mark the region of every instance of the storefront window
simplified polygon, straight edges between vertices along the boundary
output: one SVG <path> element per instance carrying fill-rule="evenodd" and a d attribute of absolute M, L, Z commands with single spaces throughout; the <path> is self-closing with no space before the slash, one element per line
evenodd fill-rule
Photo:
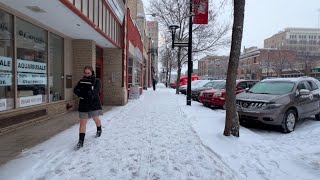
<path fill-rule="evenodd" d="M 58 101 L 60 100 L 64 100 L 64 42 L 63 38 L 56 35 L 52 33 L 50 33 L 50 47 L 49 45 L 50 51 L 49 57 L 50 67 L 50 76 L 49 80 L 50 88 L 50 102 Z"/>
<path fill-rule="evenodd" d="M 128 84 L 129 88 L 132 86 L 133 72 L 132 73 L 133 67 L 133 59 L 131 58 L 129 58 L 128 67 Z"/>
<path fill-rule="evenodd" d="M 23 107 L 35 105 L 44 103 L 48 102 L 47 93 L 47 31 L 44 30 L 38 27 L 19 18 L 16 18 L 16 37 L 17 59 L 17 80 L 18 84 L 17 88 L 18 92 L 17 107 Z"/>
<path fill-rule="evenodd" d="M 13 30 L 12 23 L 13 19 L 11 15 L 4 12 L 0 10 L 0 111 L 2 111 L 9 110 L 14 108 L 14 99 L 13 74 L 13 60 L 12 62 L 13 56 Z"/>
<path fill-rule="evenodd" d="M 141 82 L 141 64 L 137 61 L 135 61 L 135 77 L 134 75 L 135 79 L 135 85 L 142 85 L 140 84 Z"/>

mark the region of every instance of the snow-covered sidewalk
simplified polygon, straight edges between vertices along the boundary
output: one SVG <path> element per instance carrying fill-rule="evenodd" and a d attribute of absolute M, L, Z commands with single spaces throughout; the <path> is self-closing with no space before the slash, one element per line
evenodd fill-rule
<path fill-rule="evenodd" d="M 274 131 L 249 129 L 241 127 L 240 138 L 223 136 L 225 111 L 206 108 L 199 103 L 193 101 L 191 106 L 186 106 L 186 97 L 182 95 L 175 95 L 175 90 L 165 88 L 160 83 L 156 91 L 148 90 L 137 100 L 132 100 L 125 106 L 115 108 L 102 116 L 103 122 L 103 135 L 99 138 L 94 137 L 96 129 L 92 120 L 88 125 L 86 140 L 83 148 L 77 151 L 72 150 L 78 139 L 78 126 L 73 127 L 61 133 L 47 141 L 31 149 L 24 151 L 19 158 L 8 163 L 0 168 L 0 179 L 108 179 L 149 179 L 179 180 L 192 179 L 208 179 L 213 180 L 248 179 L 257 180 L 261 179 L 276 180 L 288 179 L 295 180 L 311 180 L 320 178 L 320 122 L 308 119 L 303 121 L 298 124 L 295 131 L 289 134 L 284 134 Z"/>
<path fill-rule="evenodd" d="M 107 113 L 103 117 L 103 135 L 99 138 L 94 138 L 95 128 L 93 122 L 89 123 L 84 147 L 78 151 L 74 151 L 73 148 L 77 141 L 78 135 L 78 126 L 73 127 L 45 142 L 33 148 L 22 153 L 20 158 L 10 162 L 0 169 L 0 179 L 112 179 L 226 179 L 235 179 L 236 175 L 224 162 L 208 149 L 203 147 L 201 141 L 197 135 L 193 130 L 189 118 L 183 113 L 182 108 L 178 103 L 181 96 L 175 95 L 171 89 L 158 88 L 156 91 L 148 90 L 137 100 L 131 100 L 125 107 L 118 107 L 112 111 Z"/>

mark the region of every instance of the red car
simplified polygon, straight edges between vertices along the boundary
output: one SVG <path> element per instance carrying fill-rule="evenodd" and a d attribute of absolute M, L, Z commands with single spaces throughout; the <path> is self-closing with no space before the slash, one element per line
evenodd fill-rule
<path fill-rule="evenodd" d="M 207 90 L 200 93 L 199 97 L 199 101 L 205 106 L 210 107 L 212 106 L 217 107 L 221 107 L 225 109 L 224 107 L 225 103 L 226 91 L 225 89 L 226 85 L 226 81 L 221 81 L 219 85 L 215 86 L 215 89 Z M 254 84 L 258 82 L 257 80 L 237 80 L 236 83 L 236 94 L 238 94 L 245 91 L 247 87 L 248 88 L 251 88 Z"/>

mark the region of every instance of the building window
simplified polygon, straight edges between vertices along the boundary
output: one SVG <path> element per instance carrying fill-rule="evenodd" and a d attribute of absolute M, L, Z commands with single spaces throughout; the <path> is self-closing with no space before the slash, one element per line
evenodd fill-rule
<path fill-rule="evenodd" d="M 35 105 L 44 103 L 48 102 L 47 95 L 48 94 L 47 77 L 47 31 L 44 30 L 38 27 L 19 18 L 16 18 L 16 33 L 17 69 L 17 88 L 18 92 L 17 107 L 23 107 Z"/>
<path fill-rule="evenodd" d="M 83 2 L 82 7 L 82 12 L 87 18 L 88 16 L 88 0 L 82 0 L 82 4 Z"/>
<path fill-rule="evenodd" d="M 50 67 L 50 76 L 49 80 L 50 88 L 50 102 L 58 101 L 60 100 L 64 100 L 64 39 L 52 33 L 50 33 L 50 47 L 49 45 L 50 51 L 49 57 Z"/>
<path fill-rule="evenodd" d="M 128 67 L 128 87 L 130 88 L 132 86 L 133 78 L 133 59 L 131 58 L 129 58 Z"/>
<path fill-rule="evenodd" d="M 9 110 L 14 108 L 14 91 L 15 89 L 13 85 L 13 76 L 14 72 L 13 63 L 13 28 L 12 23 L 13 25 L 13 20 L 12 15 L 6 13 L 0 10 L 0 24 L 1 22 L 0 30 L 1 28 L 0 35 L 0 111 L 2 111 Z"/>
<path fill-rule="evenodd" d="M 135 81 L 135 85 L 140 85 L 141 87 L 141 67 L 139 66 L 141 66 L 139 62 L 137 61 L 135 61 L 135 75 L 134 73 Z"/>
<path fill-rule="evenodd" d="M 88 6 L 89 5 L 88 9 L 89 7 L 89 18 L 93 23 L 94 21 L 93 22 L 94 10 L 94 1 L 92 0 L 87 1 L 89 2 Z"/>
<path fill-rule="evenodd" d="M 94 0 L 94 23 L 97 27 L 98 25 L 98 21 L 99 13 L 98 15 L 99 11 L 99 1 L 98 0 Z"/>
<path fill-rule="evenodd" d="M 257 57 L 254 57 L 254 63 L 257 63 Z"/>

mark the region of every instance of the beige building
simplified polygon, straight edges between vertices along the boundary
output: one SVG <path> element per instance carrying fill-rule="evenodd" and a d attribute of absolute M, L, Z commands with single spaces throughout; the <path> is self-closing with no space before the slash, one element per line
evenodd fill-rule
<path fill-rule="evenodd" d="M 264 40 L 264 48 L 271 48 L 280 49 L 293 50 L 298 52 L 298 55 L 304 55 L 306 54 L 310 56 L 320 56 L 320 29 L 316 28 L 286 28 L 286 29 L 276 34 L 271 37 Z"/>
<path fill-rule="evenodd" d="M 152 60 L 152 64 L 154 68 L 154 76 L 157 80 L 158 78 L 158 73 L 159 75 L 158 68 L 158 56 L 159 38 L 159 26 L 157 21 L 147 21 L 147 30 L 148 34 L 152 41 L 151 50 Z"/>

